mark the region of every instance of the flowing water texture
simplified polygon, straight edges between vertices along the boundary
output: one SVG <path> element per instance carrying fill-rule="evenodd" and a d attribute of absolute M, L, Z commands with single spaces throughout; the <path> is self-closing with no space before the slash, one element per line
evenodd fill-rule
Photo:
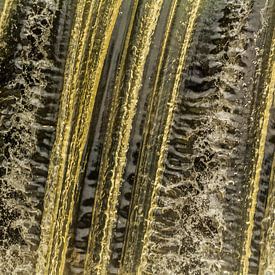
<path fill-rule="evenodd" d="M 275 0 L 0 0 L 0 274 L 154 274 L 158 275 L 183 274 L 248 274 L 275 275 L 275 103 Z"/>

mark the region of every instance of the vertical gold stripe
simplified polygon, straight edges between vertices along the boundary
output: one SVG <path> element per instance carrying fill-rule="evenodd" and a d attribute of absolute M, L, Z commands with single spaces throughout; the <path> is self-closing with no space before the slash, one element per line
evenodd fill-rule
<path fill-rule="evenodd" d="M 37 274 L 48 274 L 49 270 L 51 251 L 53 243 L 53 238 L 55 223 L 58 211 L 63 182 L 62 182 L 65 169 L 67 147 L 69 144 L 70 131 L 68 131 L 72 118 L 77 79 L 75 77 L 78 73 L 80 67 L 81 57 L 83 54 L 83 45 L 88 30 L 82 32 L 81 25 L 83 18 L 84 8 L 87 1 L 83 0 L 77 6 L 74 28 L 73 28 L 71 36 L 71 41 L 68 52 L 68 58 L 66 62 L 64 86 L 61 96 L 60 105 L 60 109 L 56 133 L 57 138 L 53 147 L 49 168 L 48 177 L 44 202 L 44 209 L 41 227 L 41 239 L 38 251 L 38 259 L 36 268 Z M 58 166 L 55 165 L 59 162 Z"/>
<path fill-rule="evenodd" d="M 270 272 L 275 270 L 275 226 L 274 212 L 275 208 L 275 169 L 275 153 L 273 159 L 271 170 L 271 174 L 269 183 L 268 198 L 266 207 L 265 211 L 265 215 L 264 219 L 262 223 L 261 246 L 260 254 L 259 271 L 258 275 L 264 275 L 267 270 Z M 275 106 L 273 100 L 273 108 Z M 275 71 L 274 67 L 273 74 Z"/>
<path fill-rule="evenodd" d="M 147 144 L 147 140 L 149 135 L 150 129 L 149 125 L 152 121 L 153 117 L 153 107 L 155 103 L 158 90 L 158 85 L 160 77 L 161 71 L 163 67 L 164 58 L 169 37 L 173 20 L 178 2 L 178 0 L 174 0 L 172 3 L 169 13 L 166 31 L 165 30 L 163 45 L 161 51 L 157 69 L 156 77 L 154 82 L 154 86 L 152 91 L 152 95 L 150 95 L 151 99 L 149 109 L 148 115 L 145 122 L 144 129 L 144 136 L 143 145 L 141 151 L 141 156 L 144 152 L 144 145 Z M 119 274 L 123 274 L 125 273 L 127 269 L 126 265 L 128 265 L 128 261 L 126 264 L 124 260 L 122 260 L 122 263 L 120 267 Z M 123 246 L 123 249 L 122 254 L 124 258 L 124 254 L 129 254 L 129 250 L 128 246 L 131 246 L 131 244 L 128 244 L 127 239 Z M 130 227 L 131 225 L 126 229 L 131 231 Z"/>
<path fill-rule="evenodd" d="M 154 87 L 152 93 L 152 97 L 151 104 L 149 110 L 148 118 L 147 119 L 144 127 L 145 129 L 145 135 L 144 133 L 145 139 L 148 135 L 150 130 L 149 123 L 151 123 L 151 118 L 153 111 L 154 102 L 155 102 L 154 98 L 157 94 L 158 86 L 159 81 L 162 68 L 163 67 L 164 57 L 166 50 L 168 40 L 171 30 L 171 28 L 175 13 L 178 2 L 178 0 L 173 0 L 171 9 L 170 10 L 169 17 L 167 23 L 167 27 L 164 36 L 163 47 L 162 45 L 161 53 L 158 65 L 157 70 L 156 78 L 154 82 Z"/>
<path fill-rule="evenodd" d="M 121 0 L 115 1 L 82 1 L 77 5 L 76 22 L 73 30 L 71 43 L 65 73 L 65 82 L 61 102 L 61 112 L 58 120 L 57 133 L 57 139 L 52 153 L 51 164 L 49 171 L 48 183 L 45 212 L 43 216 L 42 237 L 40 248 L 40 258 L 37 264 L 37 271 L 46 274 L 62 274 L 64 270 L 67 249 L 69 237 L 69 231 L 72 220 L 73 212 L 83 153 L 87 138 L 96 92 L 112 32 L 118 13 L 121 4 Z M 81 69 L 81 64 L 86 64 L 84 54 L 85 46 L 90 50 L 88 56 L 83 88 L 80 92 L 79 74 Z M 83 33 L 81 34 L 82 29 L 80 28 L 86 6 L 90 9 L 87 22 Z M 76 103 L 81 107 L 75 119 L 74 114 Z M 94 15 L 96 19 L 93 28 L 89 25 Z M 100 43 L 96 44 L 96 35 L 100 35 Z M 91 40 L 87 41 L 87 38 L 92 30 Z M 43 265 L 43 257 L 46 257 L 46 264 Z M 103 6 L 103 15 L 99 14 L 101 10 Z M 97 4 L 98 9 L 93 8 Z M 97 55 L 93 54 L 95 50 Z M 57 195 L 53 194 L 55 191 Z M 57 167 L 54 166 L 58 163 Z"/>
<path fill-rule="evenodd" d="M 265 89 L 265 97 L 266 95 L 265 104 L 265 109 L 260 119 L 259 126 L 260 130 L 260 137 L 257 150 L 255 154 L 257 159 L 253 168 L 254 176 L 251 180 L 250 186 L 251 188 L 251 192 L 249 196 L 250 204 L 248 211 L 248 227 L 246 231 L 244 245 L 244 250 L 241 261 L 242 267 L 242 274 L 244 275 L 248 274 L 249 270 L 249 259 L 251 255 L 251 245 L 253 233 L 255 211 L 256 213 L 257 200 L 259 189 L 260 177 L 264 154 L 266 140 L 271 107 L 272 105 L 274 95 L 275 75 L 275 64 L 274 62 L 275 44 L 274 34 L 273 38 L 268 65 L 268 70 L 266 82 L 267 82 L 271 71 L 271 78 L 269 83 Z"/>
<path fill-rule="evenodd" d="M 115 83 L 115 91 L 113 99 L 113 102 L 110 113 L 110 119 L 108 125 L 108 133 L 104 144 L 103 159 L 101 165 L 100 173 L 99 178 L 98 189 L 101 191 L 97 191 L 97 194 L 95 198 L 95 204 L 96 206 L 97 200 L 101 198 L 102 194 L 101 193 L 99 198 L 99 192 L 103 192 L 104 188 L 102 180 L 105 180 L 105 175 L 108 168 L 108 159 L 109 153 L 111 149 L 112 132 L 115 122 L 115 113 L 118 106 L 119 94 L 119 89 L 121 86 L 122 80 L 124 76 L 124 70 L 126 58 L 128 51 L 131 36 L 135 17 L 138 3 L 139 0 L 135 0 L 132 11 L 131 18 L 126 38 L 120 64 L 118 68 L 118 72 Z M 96 218 L 95 216 L 95 212 L 93 212 L 92 227 L 90 231 L 88 242 L 88 246 L 84 269 L 84 274 L 91 274 L 92 270 L 92 260 L 93 250 L 95 238 L 92 237 L 97 235 L 93 230 L 93 224 Z M 95 211 L 99 212 L 101 211 L 94 206 Z"/>
<path fill-rule="evenodd" d="M 98 188 L 96 195 L 95 204 L 96 212 L 93 213 L 92 224 L 93 230 L 90 231 L 88 253 L 85 264 L 85 274 L 107 274 L 107 269 L 110 256 L 109 249 L 112 235 L 112 231 L 117 212 L 116 208 L 118 201 L 119 190 L 121 185 L 123 173 L 126 161 L 126 156 L 129 144 L 130 133 L 132 126 L 132 122 L 135 114 L 135 110 L 142 81 L 143 72 L 151 41 L 151 37 L 155 29 L 158 19 L 163 0 L 148 1 L 145 8 L 148 10 L 148 14 L 141 19 L 141 25 L 135 42 L 136 50 L 132 58 L 130 65 L 129 72 L 131 72 L 129 81 L 125 87 L 125 92 L 124 103 L 122 107 L 122 114 L 120 120 L 121 124 L 117 142 L 116 149 L 111 153 L 115 154 L 113 167 L 108 167 L 108 162 L 107 155 L 103 153 L 105 157 L 100 173 Z M 100 227 L 98 214 L 103 211 L 106 218 L 103 230 L 102 244 L 98 263 L 93 262 L 93 248 L 97 239 L 97 235 L 95 231 Z M 106 212 L 100 208 L 106 182 L 106 171 L 112 171 L 112 175 L 110 180 L 111 186 L 109 193 Z M 115 94 L 119 94 L 121 79 L 123 76 L 121 71 L 116 82 L 116 89 Z M 115 117 L 113 116 L 107 131 L 112 131 Z M 105 145 L 107 147 L 106 151 L 109 153 L 111 142 L 107 141 Z M 124 56 L 128 53 L 124 50 Z M 128 41 L 126 44 L 126 50 L 128 46 Z"/>
<path fill-rule="evenodd" d="M 9 21 L 8 19 L 10 15 L 12 8 L 17 0 L 5 0 L 4 2 L 4 6 L 2 12 L 0 8 L 0 10 L 1 14 L 0 19 L 0 43 L 4 43 L 1 41 L 2 39 L 2 38 L 6 25 Z"/>
<path fill-rule="evenodd" d="M 178 93 L 179 86 L 185 62 L 188 48 L 192 37 L 193 31 L 198 14 L 198 11 L 201 4 L 202 0 L 198 0 L 193 2 L 193 6 L 190 12 L 190 16 L 186 32 L 184 43 L 183 43 L 175 80 L 173 88 L 171 95 L 171 99 L 168 108 L 168 113 L 163 134 L 162 142 L 158 162 L 156 176 L 154 184 L 151 203 L 149 213 L 148 213 L 146 233 L 145 232 L 141 257 L 141 261 L 140 265 L 138 269 L 138 274 L 142 274 L 143 270 L 142 269 L 146 265 L 149 247 L 148 247 L 152 222 L 153 220 L 154 210 L 157 205 L 157 196 L 159 188 L 161 184 L 165 156 L 167 148 L 167 144 L 175 106 Z"/>
<path fill-rule="evenodd" d="M 115 122 L 115 111 L 118 106 L 117 105 L 119 95 L 118 91 L 121 86 L 121 83 L 124 76 L 124 68 L 129 45 L 133 27 L 134 21 L 139 0 L 134 0 L 132 12 L 131 17 L 127 34 L 123 51 L 120 63 L 119 70 L 116 80 L 115 85 L 115 94 L 113 99 L 113 103 L 110 114 L 110 120 L 108 124 L 108 132 L 106 140 L 104 146 L 103 156 L 103 160 L 101 166 L 99 178 L 98 189 L 97 193 L 95 200 L 95 206 L 98 198 L 100 200 L 102 195 L 98 193 L 104 191 L 104 185 L 102 181 L 106 180 L 104 175 L 105 175 L 108 168 L 108 158 L 111 148 L 112 132 Z M 92 258 L 94 242 L 93 235 L 97 236 L 95 232 L 91 229 L 91 233 L 89 235 L 87 255 L 85 261 L 84 274 L 91 274 L 92 270 Z M 104 252 L 101 248 L 100 258 L 103 262 L 99 263 L 101 270 L 106 270 L 108 261 L 110 257 L 108 248 Z M 92 228 L 96 218 L 97 217 L 93 216 Z M 100 211 L 96 206 L 94 210 L 100 212 Z M 107 238 L 105 230 L 105 239 Z M 110 193 L 114 192 L 112 189 Z M 109 208 L 106 210 L 109 211 Z M 110 242 L 110 238 L 108 241 Z M 105 253 L 106 255 L 102 255 Z M 101 258 L 104 257 L 104 259 Z"/>

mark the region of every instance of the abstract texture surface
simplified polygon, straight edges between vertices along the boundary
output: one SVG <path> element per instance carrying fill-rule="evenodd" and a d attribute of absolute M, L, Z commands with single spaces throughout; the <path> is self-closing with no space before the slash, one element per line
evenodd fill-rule
<path fill-rule="evenodd" d="M 0 274 L 232 274 L 275 274 L 275 107 L 274 102 L 275 80 L 275 0 L 0 0 Z"/>

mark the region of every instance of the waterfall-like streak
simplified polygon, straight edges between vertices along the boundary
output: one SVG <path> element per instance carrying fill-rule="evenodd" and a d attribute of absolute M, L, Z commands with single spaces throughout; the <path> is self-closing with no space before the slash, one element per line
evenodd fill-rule
<path fill-rule="evenodd" d="M 83 179 L 80 179 L 81 191 L 78 210 L 76 214 L 75 229 L 72 239 L 72 243 L 68 258 L 68 268 L 73 272 L 79 273 L 83 272 L 86 253 L 88 243 L 89 231 L 92 225 L 91 223 L 92 213 L 94 209 L 94 203 L 96 191 L 98 185 L 99 171 L 99 166 L 104 154 L 106 156 L 102 149 L 103 147 L 105 136 L 109 138 L 113 135 L 108 128 L 108 120 L 114 110 L 108 110 L 112 106 L 117 107 L 117 94 L 113 92 L 115 85 L 120 87 L 120 83 L 116 85 L 115 80 L 116 74 L 120 73 L 120 82 L 123 75 L 124 66 L 127 55 L 130 40 L 133 26 L 133 22 L 136 15 L 137 5 L 137 1 L 131 2 L 127 1 L 123 1 L 115 27 L 111 38 L 108 52 L 98 90 L 98 95 L 95 102 L 96 108 L 93 114 L 90 128 L 89 139 L 86 149 L 87 153 L 87 164 L 84 165 L 86 170 L 83 175 Z"/>
<path fill-rule="evenodd" d="M 259 84 L 263 86 L 258 86 L 258 91 L 262 91 L 260 96 L 261 100 L 257 107 L 258 110 L 253 112 L 261 111 L 257 118 L 255 127 L 256 131 L 256 137 L 252 168 L 250 173 L 249 186 L 248 202 L 247 227 L 244 235 L 243 248 L 241 262 L 242 274 L 248 274 L 252 271 L 253 263 L 252 259 L 254 246 L 253 243 L 253 236 L 255 240 L 257 221 L 257 209 L 260 203 L 259 198 L 261 190 L 261 182 L 262 172 L 264 169 L 265 152 L 268 145 L 267 136 L 268 138 L 268 132 L 271 124 L 270 119 L 272 105 L 274 101 L 274 43 L 274 19 L 267 17 L 270 21 L 262 21 L 263 27 L 258 33 L 259 37 L 264 36 L 266 39 L 265 48 L 271 50 L 265 54 L 268 56 L 267 69 L 265 69 L 266 64 L 262 63 L 265 61 L 263 54 L 257 55 L 260 71 L 259 78 L 263 83 Z M 266 14 L 274 12 L 274 1 L 266 1 L 265 6 L 262 11 Z M 272 191 L 272 178 L 270 178 L 270 188 Z M 271 41 L 268 40 L 271 32 Z"/>
<path fill-rule="evenodd" d="M 78 196 L 78 184 L 84 150 L 86 143 L 98 85 L 113 28 L 116 20 L 121 2 L 122 1 L 80 1 L 77 5 L 77 9 L 72 34 L 65 72 L 65 78 L 57 129 L 57 136 L 52 153 L 51 162 L 47 184 L 46 196 L 42 224 L 42 233 L 39 251 L 39 258 L 37 264 L 37 273 L 64 273 L 68 245 L 70 234 L 70 229 L 73 218 L 74 206 Z"/>
<path fill-rule="evenodd" d="M 144 236 L 144 241 L 141 256 L 142 256 L 141 261 L 139 268 L 139 272 L 144 272 L 147 268 L 147 261 L 149 250 L 149 240 L 152 233 L 152 227 L 153 221 L 154 211 L 157 206 L 158 202 L 158 194 L 164 170 L 163 169 L 164 163 L 170 131 L 172 121 L 180 84 L 182 75 L 186 61 L 186 57 L 190 44 L 192 38 L 193 32 L 197 18 L 199 14 L 199 10 L 201 5 L 203 1 L 198 0 L 192 2 L 192 7 L 189 13 L 190 17 L 188 21 L 186 32 L 179 57 L 179 61 L 176 73 L 176 77 L 168 104 L 168 108 L 167 115 L 164 126 L 163 134 L 161 142 L 160 153 L 157 163 L 157 168 L 155 177 L 154 181 L 154 185 L 151 196 L 150 207 L 148 214 L 147 220 L 147 227 Z"/>
<path fill-rule="evenodd" d="M 265 212 L 264 220 L 262 221 L 261 248 L 259 268 L 259 274 L 273 274 L 275 269 L 275 218 L 274 214 L 275 208 L 275 180 L 274 176 L 275 166 L 274 168 L 275 160 L 275 152 L 273 151 L 274 156 L 271 168 L 271 173 L 269 181 L 268 197 Z M 258 162 L 260 162 L 263 155 L 264 145 L 263 143 L 266 136 L 267 126 L 271 105 L 274 109 L 275 95 L 275 32 L 273 32 L 273 38 L 270 53 L 269 55 L 268 70 L 265 81 L 266 105 L 265 111 L 263 115 L 262 131 L 258 154 L 260 155 Z M 254 195 L 252 203 L 252 207 L 255 206 L 253 203 L 255 199 L 255 195 L 253 193 L 252 196 Z M 249 263 L 245 263 L 244 267 L 244 271 L 249 269 L 245 266 Z M 247 246 L 248 252 L 247 250 L 248 256 L 250 255 L 249 246 Z M 255 179 L 256 178 L 258 171 L 256 171 Z M 251 238 L 246 241 L 250 241 L 251 243 Z"/>
<path fill-rule="evenodd" d="M 148 130 L 147 126 L 151 119 L 145 119 L 147 112 L 149 98 L 153 99 L 156 95 L 156 90 L 152 93 L 152 82 L 158 82 L 158 80 L 153 81 L 155 77 L 159 78 L 161 69 L 163 65 L 164 57 L 166 50 L 166 46 L 177 3 L 177 1 L 164 1 L 159 17 L 159 20 L 152 38 L 151 45 L 151 49 L 148 54 L 143 77 L 143 84 L 140 90 L 138 103 L 136 108 L 137 110 L 133 122 L 132 131 L 131 129 L 130 145 L 127 154 L 127 162 L 125 168 L 121 186 L 121 192 L 118 205 L 118 210 L 116 226 L 114 230 L 112 244 L 111 243 L 112 258 L 110 270 L 116 274 L 120 268 L 122 274 L 123 264 L 119 267 L 123 256 L 124 245 L 127 235 L 128 220 L 131 209 L 131 197 L 135 196 L 134 180 L 138 162 L 139 150 L 141 146 L 143 136 L 143 132 Z M 132 260 L 136 258 L 133 254 Z M 156 64 L 158 64 L 156 69 L 155 71 Z M 139 251 L 136 248 L 136 253 Z"/>
<path fill-rule="evenodd" d="M 98 272 L 103 275 L 107 273 L 110 256 L 110 245 L 114 224 L 116 217 L 116 210 L 118 199 L 119 191 L 124 170 L 129 142 L 130 133 L 135 112 L 143 75 L 144 67 L 149 50 L 152 36 L 158 21 L 160 10 L 162 6 L 162 0 L 157 1 L 147 1 L 142 7 L 144 10 L 138 22 L 137 29 L 131 37 L 133 38 L 129 56 L 129 65 L 125 66 L 127 70 L 124 82 L 122 82 L 123 71 L 119 72 L 116 85 L 116 96 L 123 96 L 123 100 L 117 110 L 116 101 L 112 107 L 115 113 L 112 113 L 109 127 L 110 131 L 104 148 L 107 152 L 103 153 L 104 157 L 103 163 L 100 172 L 98 190 L 96 196 L 95 209 L 98 210 L 93 213 L 92 224 L 92 229 L 90 233 L 90 239 L 84 274 L 85 272 Z M 120 126 L 119 131 L 113 134 L 113 127 Z M 95 254 L 96 250 L 95 247 L 102 247 L 97 255 Z M 99 217 L 105 212 L 105 220 Z M 119 116 L 120 123 L 116 120 Z M 126 50 L 125 54 L 127 54 L 127 47 Z"/>
<path fill-rule="evenodd" d="M 123 250 L 122 262 L 120 270 L 121 274 L 126 273 L 136 272 L 141 264 L 144 268 L 146 256 L 141 259 L 142 252 L 142 248 L 141 244 L 144 243 L 144 235 L 146 228 L 148 210 L 150 207 L 151 189 L 151 185 L 154 180 L 154 175 L 159 155 L 163 153 L 158 147 L 161 143 L 162 133 L 162 126 L 165 114 L 167 113 L 167 109 L 173 105 L 168 100 L 171 93 L 166 91 L 176 91 L 179 80 L 179 69 L 183 69 L 183 64 L 191 34 L 193 21 L 196 16 L 196 9 L 198 2 L 192 4 L 187 1 L 179 4 L 173 1 L 171 7 L 167 22 L 167 29 L 165 29 L 164 41 L 160 55 L 160 61 L 155 81 L 150 96 L 148 112 L 145 122 L 142 145 L 138 163 L 138 169 L 136 173 L 129 220 L 127 228 L 127 235 Z M 168 38 L 170 48 L 173 44 L 173 49 L 166 49 Z M 185 17 L 188 22 L 186 31 L 184 23 Z M 172 23 L 177 27 L 172 31 L 170 27 Z M 160 70 L 163 78 L 159 80 Z M 168 63 L 171 66 L 169 71 Z M 165 53 L 165 63 L 163 60 Z M 175 37 L 171 36 L 176 33 Z"/>
<path fill-rule="evenodd" d="M 244 222 L 246 199 L 249 187 L 246 181 L 249 171 L 246 167 L 246 159 L 250 156 L 253 142 L 248 136 L 248 132 L 254 130 L 254 124 L 250 122 L 251 108 L 251 101 L 254 96 L 254 84 L 250 80 L 255 75 L 261 63 L 262 53 L 255 55 L 254 50 L 255 45 L 263 38 L 261 28 L 265 26 L 265 21 L 257 25 L 260 11 L 255 8 L 252 13 L 250 1 L 228 2 L 221 1 L 216 3 L 218 12 L 209 19 L 209 27 L 198 24 L 198 30 L 205 27 L 205 42 L 202 34 L 200 44 L 192 46 L 197 52 L 191 52 L 189 56 L 196 56 L 187 65 L 192 67 L 191 76 L 183 74 L 186 79 L 184 92 L 180 97 L 174 118 L 175 122 L 169 142 L 169 150 L 165 165 L 164 176 L 158 196 L 158 205 L 154 214 L 149 252 L 147 254 L 149 259 L 148 272 L 162 272 L 168 266 L 167 272 L 172 270 L 176 273 L 211 272 L 215 274 L 221 272 L 238 272 L 240 261 L 241 243 L 235 240 L 245 238 L 242 232 L 246 226 Z M 202 10 L 201 18 L 206 18 L 207 6 L 213 8 L 208 1 Z M 248 57 L 255 59 L 254 65 L 249 65 Z M 182 182 L 177 186 L 170 188 L 177 181 Z M 247 147 L 241 143 L 242 139 L 247 141 Z M 227 59 L 222 59 L 222 54 L 227 53 Z M 255 22 L 248 22 L 249 17 L 253 18 Z M 254 32 L 245 32 L 244 27 Z M 193 119 L 187 119 L 191 112 Z M 236 205 L 244 205 L 243 210 Z M 211 35 L 211 28 L 216 31 Z M 246 65 L 251 70 L 245 70 Z M 252 113 L 252 120 L 256 116 Z"/>

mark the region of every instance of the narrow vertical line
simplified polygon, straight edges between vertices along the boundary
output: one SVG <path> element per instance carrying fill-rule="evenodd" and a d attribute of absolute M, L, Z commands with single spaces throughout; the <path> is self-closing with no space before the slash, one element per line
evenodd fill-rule
<path fill-rule="evenodd" d="M 149 113 L 146 125 L 145 126 L 145 137 L 147 137 L 149 133 L 149 124 L 151 121 L 152 112 L 154 104 L 154 97 L 156 96 L 157 92 L 158 85 L 160 78 L 161 71 L 163 66 L 164 58 L 171 29 L 172 24 L 175 14 L 176 9 L 178 2 L 178 0 L 173 0 L 167 24 L 167 26 L 164 37 L 163 45 L 162 47 L 158 65 L 157 70 L 156 78 L 154 82 L 154 85 L 152 93 L 151 102 L 149 110 Z"/>
<path fill-rule="evenodd" d="M 262 241 L 260 252 L 259 270 L 258 274 L 260 275 L 267 274 L 264 272 L 272 272 L 275 268 L 275 242 L 274 238 L 275 230 L 275 221 L 274 217 L 275 201 L 275 179 L 274 175 L 275 171 L 275 155 L 274 153 L 271 169 L 271 173 L 269 183 L 268 197 L 265 212 L 265 214 L 262 226 L 261 243 Z M 274 106 L 274 100 L 273 102 L 273 108 Z M 275 73 L 275 67 L 274 70 Z"/>
<path fill-rule="evenodd" d="M 270 81 L 268 85 L 266 85 L 264 93 L 265 99 L 265 108 L 263 113 L 260 119 L 259 125 L 260 131 L 260 135 L 255 154 L 256 160 L 253 169 L 253 177 L 251 180 L 250 185 L 251 191 L 248 198 L 249 198 L 250 204 L 248 210 L 248 218 L 247 222 L 248 226 L 245 235 L 244 246 L 243 253 L 241 261 L 242 267 L 242 274 L 244 275 L 248 274 L 249 270 L 249 259 L 251 255 L 251 245 L 253 233 L 255 211 L 256 213 L 257 200 L 259 189 L 260 178 L 264 155 L 265 146 L 268 128 L 269 119 L 270 115 L 270 111 L 272 104 L 274 96 L 275 80 L 275 65 L 274 60 L 275 48 L 275 44 L 274 33 L 272 43 L 268 65 L 266 81 L 267 82 L 270 76 Z"/>

